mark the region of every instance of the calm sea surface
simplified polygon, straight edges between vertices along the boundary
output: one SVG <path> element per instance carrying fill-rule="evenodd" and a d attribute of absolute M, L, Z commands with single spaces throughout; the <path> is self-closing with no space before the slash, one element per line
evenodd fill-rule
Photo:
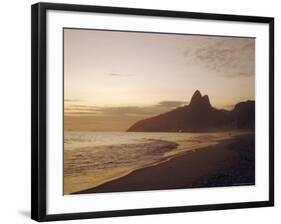
<path fill-rule="evenodd" d="M 207 146 L 216 144 L 221 140 L 231 138 L 237 134 L 227 132 L 213 133 L 164 133 L 120 132 L 93 132 L 71 131 L 66 131 L 64 137 L 64 195 L 94 187 L 109 181 L 123 176 L 135 170 L 160 163 L 180 154 L 186 151 Z"/>

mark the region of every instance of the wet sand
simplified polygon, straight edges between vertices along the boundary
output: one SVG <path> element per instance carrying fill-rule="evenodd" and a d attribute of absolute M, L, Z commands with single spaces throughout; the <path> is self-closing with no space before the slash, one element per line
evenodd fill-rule
<path fill-rule="evenodd" d="M 229 140 L 225 140 L 216 145 L 190 151 L 177 156 L 167 161 L 154 166 L 144 168 L 133 172 L 128 175 L 93 188 L 74 193 L 76 194 L 95 193 L 117 192 L 134 191 L 156 190 L 189 188 L 202 187 L 215 187 L 241 185 L 251 185 L 255 184 L 255 143 L 254 134 L 246 134 Z"/>

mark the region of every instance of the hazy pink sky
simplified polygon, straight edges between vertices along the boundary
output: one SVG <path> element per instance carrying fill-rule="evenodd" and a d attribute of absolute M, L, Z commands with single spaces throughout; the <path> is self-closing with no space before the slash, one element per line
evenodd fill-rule
<path fill-rule="evenodd" d="M 123 128 L 139 118 L 148 117 L 187 103 L 196 89 L 209 96 L 212 105 L 219 108 L 229 108 L 238 102 L 250 99 L 255 99 L 255 38 L 239 38 L 185 35 L 140 33 L 71 29 L 64 29 L 64 72 L 65 94 L 65 116 L 87 116 L 101 123 L 98 130 L 111 125 L 100 122 L 106 117 L 116 121 Z M 81 123 L 77 117 L 76 123 Z"/>

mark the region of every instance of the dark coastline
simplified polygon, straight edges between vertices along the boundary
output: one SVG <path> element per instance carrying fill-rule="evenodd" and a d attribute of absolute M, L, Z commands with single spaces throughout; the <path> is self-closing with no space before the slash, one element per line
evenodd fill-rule
<path fill-rule="evenodd" d="M 174 189 L 210 187 L 253 185 L 255 184 L 255 137 L 254 133 L 242 135 L 233 139 L 223 141 L 216 145 L 203 148 L 193 151 L 189 151 L 181 155 L 175 157 L 167 161 L 154 166 L 144 168 L 133 172 L 128 175 L 93 188 L 73 193 L 75 194 L 99 193 L 137 191 Z"/>

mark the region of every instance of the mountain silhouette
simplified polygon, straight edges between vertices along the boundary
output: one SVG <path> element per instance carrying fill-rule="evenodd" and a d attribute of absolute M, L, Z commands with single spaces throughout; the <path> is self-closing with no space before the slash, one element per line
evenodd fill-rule
<path fill-rule="evenodd" d="M 161 114 L 157 116 L 138 121 L 127 130 L 130 132 L 196 132 L 219 131 L 243 129 L 247 130 L 255 128 L 255 101 L 247 101 L 236 104 L 233 110 L 229 111 L 212 107 L 208 95 L 202 96 L 199 90 L 196 90 L 191 99 L 189 105 L 180 107 L 168 112 Z"/>
<path fill-rule="evenodd" d="M 204 95 L 203 98 L 199 90 L 196 90 L 196 91 L 193 95 L 190 102 L 189 106 L 193 108 L 198 107 L 203 108 L 207 108 L 211 107 L 211 106 L 208 95 Z"/>

